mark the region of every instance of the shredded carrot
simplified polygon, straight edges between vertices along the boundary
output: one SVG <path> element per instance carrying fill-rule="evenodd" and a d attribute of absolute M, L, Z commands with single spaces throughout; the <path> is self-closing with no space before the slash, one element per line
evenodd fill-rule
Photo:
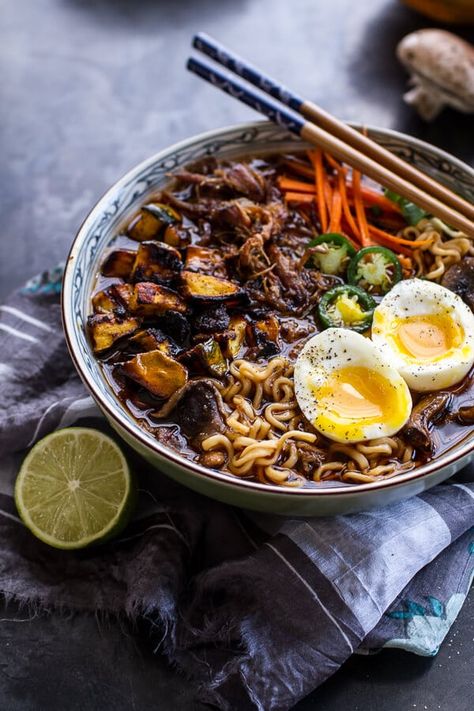
<path fill-rule="evenodd" d="M 412 275 L 414 270 L 413 267 L 413 259 L 409 256 L 397 255 L 399 261 L 401 265 L 404 278 L 410 278 Z"/>
<path fill-rule="evenodd" d="M 337 185 L 332 192 L 332 199 L 330 211 L 330 220 L 328 230 L 331 233 L 336 232 L 340 232 L 341 228 L 342 206 L 342 199 L 340 191 Z"/>
<path fill-rule="evenodd" d="M 362 185 L 361 186 L 361 195 L 365 206 L 370 207 L 377 204 L 384 212 L 391 212 L 401 216 L 400 207 L 380 194 Z M 306 182 L 293 179 L 287 176 L 280 176 L 277 181 L 279 188 L 283 191 L 316 193 L 314 185 Z M 353 188 L 351 184 L 346 184 L 346 194 L 352 198 L 353 194 Z M 329 183 L 334 182 L 334 178 L 332 176 L 327 179 Z M 344 175 L 345 167 L 339 166 Z"/>
<path fill-rule="evenodd" d="M 413 260 L 411 257 L 407 257 L 399 256 L 398 259 L 404 270 L 411 271 L 413 268 Z"/>
<path fill-rule="evenodd" d="M 416 249 L 422 247 L 427 246 L 431 243 L 431 239 L 422 240 L 414 241 L 409 240 L 393 235 L 371 225 L 369 225 L 369 230 L 372 234 L 377 240 L 383 240 L 392 244 L 410 247 L 412 249 Z"/>
<path fill-rule="evenodd" d="M 407 256 L 399 256 L 398 258 L 400 263 L 403 268 L 407 270 L 411 270 L 413 266 L 413 261 L 411 257 Z"/>
<path fill-rule="evenodd" d="M 327 153 L 324 154 L 326 160 L 331 167 L 339 173 L 341 170 L 344 174 L 347 173 L 347 168 L 345 167 L 334 158 L 331 154 Z"/>
<path fill-rule="evenodd" d="M 287 192 L 285 195 L 285 199 L 287 202 L 298 203 L 305 203 L 309 204 L 313 202 L 315 198 L 314 199 L 314 194 L 294 192 Z"/>
<path fill-rule="evenodd" d="M 364 247 L 375 242 L 380 242 L 388 246 L 396 247 L 396 251 L 406 255 L 410 255 L 410 250 L 425 246 L 430 242 L 426 240 L 414 243 L 389 233 L 368 223 L 366 207 L 379 206 L 383 211 L 380 221 L 390 229 L 403 228 L 400 206 L 390 200 L 373 188 L 362 185 L 360 171 L 352 170 L 352 182 L 347 181 L 348 169 L 331 155 L 323 152 L 319 147 L 306 153 L 314 169 L 312 169 L 301 160 L 289 158 L 283 162 L 297 174 L 313 179 L 311 183 L 284 175 L 278 177 L 278 185 L 284 194 L 287 202 L 304 205 L 315 202 L 322 232 L 336 232 L 344 229 Z M 334 172 L 326 173 L 325 162 Z"/>
<path fill-rule="evenodd" d="M 380 193 L 368 187 L 361 185 L 361 194 L 363 201 L 369 205 L 377 205 L 385 211 L 400 213 L 401 211 L 400 207 Z M 353 187 L 349 183 L 348 188 L 348 193 L 351 197 L 353 194 Z"/>
<path fill-rule="evenodd" d="M 333 195 L 337 192 L 339 195 L 341 205 L 339 209 L 336 202 L 336 209 L 340 210 L 339 214 L 336 215 L 340 225 L 342 213 L 353 235 L 356 239 L 360 240 L 360 232 L 352 215 L 347 198 L 346 181 L 347 168 L 346 168 L 329 154 L 325 152 L 325 157 L 330 166 L 336 171 L 335 181 L 337 181 Z M 333 208 L 331 206 L 331 223 L 333 218 L 332 211 Z"/>
<path fill-rule="evenodd" d="M 324 171 L 324 193 L 328 215 L 328 221 L 329 219 L 329 214 L 331 209 L 332 201 L 332 187 L 330 182 L 326 173 Z"/>
<path fill-rule="evenodd" d="M 361 193 L 364 204 L 368 206 L 378 205 L 383 211 L 401 214 L 401 210 L 399 206 L 381 194 L 374 190 L 365 186 L 361 185 Z M 303 181 L 296 180 L 286 176 L 280 176 L 278 179 L 278 185 L 282 191 L 315 192 L 314 185 Z M 353 197 L 353 189 L 351 184 L 347 184 L 346 189 L 349 196 Z M 341 165 L 337 168 L 337 163 L 333 160 L 335 168 L 341 171 L 345 174 L 347 172 L 344 166 Z M 332 176 L 328 178 L 329 183 L 333 180 Z"/>
<path fill-rule="evenodd" d="M 410 248 L 401 245 L 395 244 L 391 241 L 384 238 L 385 237 L 377 236 L 378 237 L 373 236 L 372 240 L 374 245 L 381 245 L 387 247 L 391 249 L 396 253 L 399 258 L 401 254 L 407 257 L 411 255 L 412 251 Z"/>
<path fill-rule="evenodd" d="M 318 148 L 313 151 L 309 151 L 308 155 L 313 164 L 315 172 L 316 202 L 318 210 L 322 233 L 327 232 L 328 224 L 327 199 L 328 197 L 326 186 L 326 178 L 324 170 L 322 149 Z"/>
<path fill-rule="evenodd" d="M 385 210 L 400 213 L 401 211 L 400 206 L 395 203 L 376 190 L 370 188 L 361 184 L 361 194 L 364 201 L 371 205 L 377 205 Z M 347 174 L 347 168 L 340 163 L 329 153 L 325 153 L 324 156 L 329 165 L 338 172 L 342 171 L 345 174 Z M 349 193 L 351 195 L 351 186 L 348 185 Z"/>
<path fill-rule="evenodd" d="M 393 219 L 397 218 L 402 219 L 402 214 L 399 206 L 395 203 L 393 203 L 382 195 L 374 191 L 361 185 L 361 195 L 365 206 L 370 207 L 377 205 L 382 209 L 384 213 L 393 213 Z M 278 181 L 278 185 L 282 191 L 288 190 L 302 192 L 315 193 L 315 187 L 303 181 L 294 180 L 283 175 Z M 353 189 L 350 183 L 346 185 L 346 193 L 352 200 L 353 194 Z M 390 220 L 389 215 L 385 215 L 383 219 Z M 332 175 L 327 181 L 334 182 Z"/>
<path fill-rule="evenodd" d="M 315 189 L 314 184 L 309 183 L 293 179 L 286 176 L 280 176 L 277 181 L 279 188 L 283 191 L 298 192 L 311 193 L 315 194 Z"/>
<path fill-rule="evenodd" d="M 371 244 L 368 225 L 364 206 L 362 201 L 361 188 L 361 176 L 360 172 L 354 169 L 352 173 L 352 186 L 354 201 L 356 215 L 360 232 L 361 242 L 363 246 L 367 246 Z"/>
<path fill-rule="evenodd" d="M 300 175 L 308 178 L 312 180 L 314 179 L 314 170 L 308 165 L 298 160 L 288 158 L 283 161 L 285 165 L 296 173 Z"/>
<path fill-rule="evenodd" d="M 347 197 L 346 185 L 344 173 L 340 172 L 338 177 L 339 191 L 341 196 L 342 206 L 342 211 L 345 218 L 351 230 L 353 235 L 356 239 L 360 240 L 361 235 L 358 227 L 355 221 L 351 212 Z"/>

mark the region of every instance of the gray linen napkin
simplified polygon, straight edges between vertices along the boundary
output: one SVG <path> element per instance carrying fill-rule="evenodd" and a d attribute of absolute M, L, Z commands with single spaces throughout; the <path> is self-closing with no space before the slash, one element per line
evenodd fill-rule
<path fill-rule="evenodd" d="M 141 484 L 137 514 L 118 540 L 90 550 L 67 552 L 53 550 L 33 538 L 19 521 L 12 498 L 14 478 L 26 449 L 51 430 L 77 423 L 109 429 L 75 374 L 62 337 L 59 309 L 60 269 L 35 279 L 0 307 L 0 541 L 0 591 L 8 598 L 41 609 L 101 612 L 143 621 L 156 650 L 162 650 L 179 669 L 201 682 L 200 699 L 223 709 L 284 711 L 320 684 L 353 653 L 395 646 L 423 655 L 435 654 L 461 607 L 471 584 L 474 567 L 474 469 L 465 470 L 460 480 L 441 485 L 411 500 L 366 513 L 323 519 L 294 520 L 246 513 L 193 494 L 160 475 L 124 446 Z"/>

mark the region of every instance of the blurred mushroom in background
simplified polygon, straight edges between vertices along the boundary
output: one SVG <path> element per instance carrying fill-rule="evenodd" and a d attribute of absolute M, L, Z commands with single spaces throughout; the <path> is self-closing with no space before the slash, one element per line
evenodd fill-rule
<path fill-rule="evenodd" d="M 397 57 L 410 73 L 410 89 L 404 96 L 405 102 L 415 107 L 422 118 L 427 121 L 434 120 L 444 107 L 448 106 L 465 113 L 474 113 L 474 46 L 452 33 L 438 29 L 424 29 L 409 34 L 402 39 L 397 47 Z"/>

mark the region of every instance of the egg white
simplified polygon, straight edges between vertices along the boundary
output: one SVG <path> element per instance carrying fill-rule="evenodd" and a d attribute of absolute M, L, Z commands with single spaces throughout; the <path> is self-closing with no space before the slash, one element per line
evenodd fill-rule
<path fill-rule="evenodd" d="M 300 408 L 310 423 L 325 436 L 337 442 L 357 442 L 394 434 L 402 428 L 410 416 L 412 405 L 411 395 L 405 382 L 371 340 L 351 330 L 342 328 L 329 328 L 313 337 L 307 342 L 296 360 L 294 372 L 295 395 Z M 334 405 L 335 392 L 342 402 L 346 396 L 349 407 Z M 367 399 L 360 393 L 366 389 L 369 395 Z M 362 411 L 357 408 L 358 402 L 362 403 Z M 355 403 L 356 407 L 350 410 L 350 403 Z M 364 406 L 370 415 L 364 416 Z M 357 385 L 353 388 L 351 382 Z"/>
<path fill-rule="evenodd" d="M 386 295 L 375 310 L 371 338 L 404 379 L 413 391 L 431 391 L 449 387 L 461 381 L 474 364 L 474 314 L 458 295 L 433 282 L 419 279 L 402 280 Z M 415 349 L 406 348 L 400 337 L 401 330 L 411 326 L 417 331 L 418 347 L 421 353 L 415 353 Z M 429 346 L 438 338 L 430 336 L 430 327 L 428 319 L 439 320 L 434 328 L 440 332 L 442 340 L 447 333 L 446 347 L 442 345 L 430 355 Z"/>

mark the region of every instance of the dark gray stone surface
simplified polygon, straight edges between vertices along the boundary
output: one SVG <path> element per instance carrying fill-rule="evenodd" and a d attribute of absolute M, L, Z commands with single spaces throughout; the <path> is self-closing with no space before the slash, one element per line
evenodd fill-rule
<path fill-rule="evenodd" d="M 394 58 L 394 46 L 405 33 L 429 23 L 392 0 L 87 0 L 0 0 L 0 297 L 34 273 L 63 259 L 81 222 L 103 191 L 133 165 L 164 146 L 197 132 L 255 117 L 253 113 L 187 74 L 184 69 L 191 33 L 203 29 L 339 116 L 413 133 L 473 163 L 472 118 L 447 111 L 432 126 L 424 125 L 400 99 L 407 77 Z M 18 711 L 94 709 L 195 709 L 192 686 L 169 669 L 165 661 L 152 655 L 143 636 L 111 622 L 98 625 L 93 618 L 27 617 L 11 606 L 0 612 L 0 709 Z M 365 711 L 470 711 L 474 706 L 472 663 L 474 602 L 464 607 L 451 634 L 436 659 L 425 659 L 393 651 L 374 657 L 353 658 L 329 681 L 297 707 L 302 711 L 311 709 Z"/>
<path fill-rule="evenodd" d="M 5 711 L 152 711 L 191 711 L 206 708 L 194 701 L 194 686 L 176 674 L 162 658 L 153 656 L 144 637 L 112 623 L 98 623 L 94 618 L 61 619 L 57 615 L 29 620 L 15 610 L 6 609 L 0 619 L 0 708 Z M 474 599 L 470 597 L 437 656 L 433 658 L 418 657 L 401 651 L 389 650 L 375 656 L 353 657 L 327 682 L 295 707 L 295 711 L 472 711 L 474 698 L 474 683 L 472 669 Z"/>

